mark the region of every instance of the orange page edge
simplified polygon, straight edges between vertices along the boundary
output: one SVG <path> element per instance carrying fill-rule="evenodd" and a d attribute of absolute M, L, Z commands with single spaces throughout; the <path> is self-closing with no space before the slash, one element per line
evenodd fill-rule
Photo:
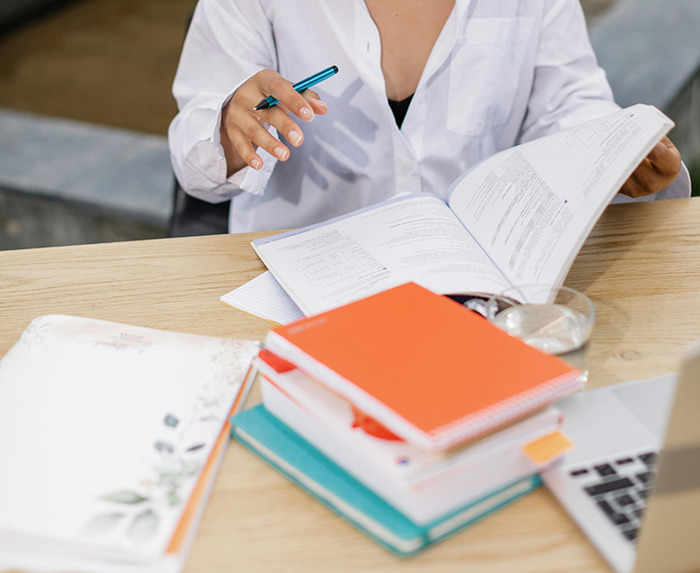
<path fill-rule="evenodd" d="M 195 486 L 185 509 L 182 515 L 179 523 L 172 536 L 165 553 L 167 555 L 179 554 L 182 550 L 184 542 L 188 534 L 197 511 L 207 490 L 208 485 L 211 481 L 213 472 L 215 472 L 222 453 L 228 441 L 232 426 L 228 416 L 225 423 Z"/>

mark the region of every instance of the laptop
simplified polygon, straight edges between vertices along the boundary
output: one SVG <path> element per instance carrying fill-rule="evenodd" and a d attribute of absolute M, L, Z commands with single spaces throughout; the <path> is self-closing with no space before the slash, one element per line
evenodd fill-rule
<path fill-rule="evenodd" d="M 564 415 L 564 432 L 574 441 L 575 449 L 565 455 L 558 465 L 542 475 L 545 484 L 583 530 L 615 571 L 636 573 L 681 572 L 700 570 L 700 441 L 700 342 L 688 347 L 681 360 L 680 373 L 638 381 L 632 381 L 572 395 L 556 403 Z"/>

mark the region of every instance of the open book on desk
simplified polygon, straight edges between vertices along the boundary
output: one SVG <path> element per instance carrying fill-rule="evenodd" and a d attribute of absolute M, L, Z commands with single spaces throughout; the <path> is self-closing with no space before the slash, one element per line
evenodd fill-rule
<path fill-rule="evenodd" d="M 498 153 L 460 177 L 447 192 L 447 203 L 431 194 L 404 195 L 310 227 L 254 241 L 253 248 L 287 293 L 306 315 L 316 314 L 411 280 L 440 294 L 475 293 L 495 293 L 515 284 L 535 283 L 561 285 L 578 251 L 607 205 L 650 150 L 675 124 L 653 106 L 637 105 L 581 125 Z"/>

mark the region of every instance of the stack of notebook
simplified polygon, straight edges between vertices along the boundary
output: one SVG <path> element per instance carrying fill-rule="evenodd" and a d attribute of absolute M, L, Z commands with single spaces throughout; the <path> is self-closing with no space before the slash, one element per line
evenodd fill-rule
<path fill-rule="evenodd" d="M 264 404 L 233 417 L 235 437 L 340 514 L 397 553 L 407 556 L 499 509 L 537 487 L 539 472 L 554 461 L 570 444 L 560 432 L 561 416 L 551 402 L 580 388 L 581 374 L 556 358 L 525 345 L 453 301 L 410 283 L 270 331 L 258 359 Z"/>

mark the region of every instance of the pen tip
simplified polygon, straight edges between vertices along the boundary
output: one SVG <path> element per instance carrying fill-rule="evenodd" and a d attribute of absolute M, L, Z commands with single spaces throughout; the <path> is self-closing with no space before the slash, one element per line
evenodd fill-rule
<path fill-rule="evenodd" d="M 255 111 L 262 110 L 269 108 L 269 102 L 266 100 L 257 105 L 253 108 Z"/>

